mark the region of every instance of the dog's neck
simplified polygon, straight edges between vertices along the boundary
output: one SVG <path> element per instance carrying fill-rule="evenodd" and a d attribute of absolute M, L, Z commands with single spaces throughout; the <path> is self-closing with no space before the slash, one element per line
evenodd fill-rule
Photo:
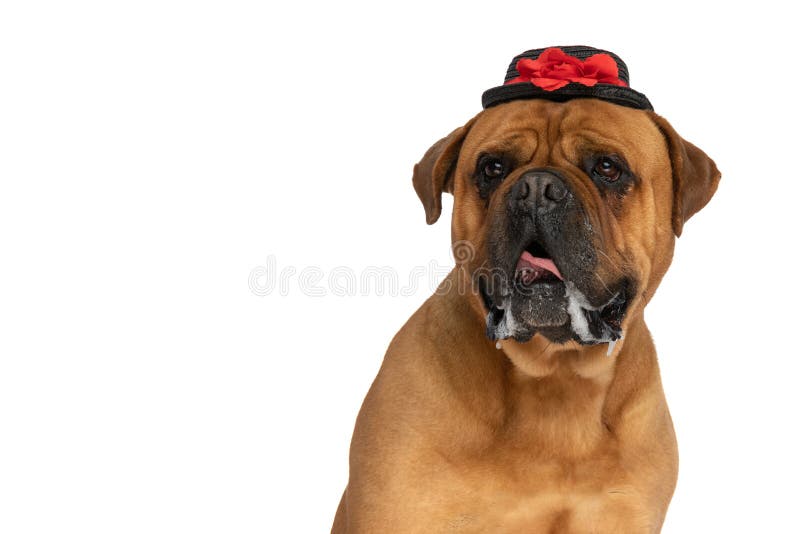
<path fill-rule="evenodd" d="M 443 363 L 450 369 L 451 386 L 475 415 L 491 428 L 490 435 L 508 442 L 512 445 L 563 451 L 565 456 L 580 456 L 592 450 L 619 430 L 623 406 L 632 396 L 632 388 L 659 381 L 654 348 L 640 311 L 626 320 L 625 338 L 611 356 L 607 356 L 607 344 L 581 345 L 577 343 L 554 344 L 538 335 L 524 344 L 510 339 L 501 341 L 499 350 L 484 334 L 483 310 L 479 295 L 468 292 L 442 294 L 442 310 L 450 310 L 446 320 L 451 333 L 461 339 L 470 339 L 470 353 L 446 354 L 446 348 L 441 346 Z M 449 278 L 452 285 L 459 275 L 456 268 Z"/>

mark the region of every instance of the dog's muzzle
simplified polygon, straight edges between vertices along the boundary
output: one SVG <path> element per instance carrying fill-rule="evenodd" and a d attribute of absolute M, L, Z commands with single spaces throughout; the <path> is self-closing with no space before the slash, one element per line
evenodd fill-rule
<path fill-rule="evenodd" d="M 506 192 L 503 205 L 493 216 L 488 247 L 489 276 L 479 272 L 478 286 L 487 311 L 486 322 L 488 338 L 495 340 L 513 338 L 523 343 L 538 333 L 559 344 L 572 339 L 584 345 L 617 341 L 622 335 L 621 325 L 629 295 L 627 281 L 604 283 L 596 273 L 597 261 L 593 230 L 583 207 L 563 176 L 555 169 L 533 169 L 523 173 Z"/>

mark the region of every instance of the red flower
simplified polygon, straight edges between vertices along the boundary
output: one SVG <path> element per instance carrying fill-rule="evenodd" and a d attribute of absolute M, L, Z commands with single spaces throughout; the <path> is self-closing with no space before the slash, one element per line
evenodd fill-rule
<path fill-rule="evenodd" d="M 615 60 L 609 54 L 599 53 L 582 60 L 567 54 L 559 48 L 548 48 L 540 54 L 536 60 L 528 59 L 520 59 L 515 66 L 520 76 L 505 83 L 508 84 L 529 82 L 547 91 L 552 91 L 562 88 L 572 81 L 590 87 L 600 83 L 622 86 L 628 85 L 618 77 L 618 67 Z"/>

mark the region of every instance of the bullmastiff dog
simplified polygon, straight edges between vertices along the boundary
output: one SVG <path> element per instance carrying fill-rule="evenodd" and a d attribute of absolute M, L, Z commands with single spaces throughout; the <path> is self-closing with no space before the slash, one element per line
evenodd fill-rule
<path fill-rule="evenodd" d="M 675 241 L 686 221 L 710 200 L 721 176 L 712 160 L 655 113 L 645 96 L 629 88 L 626 65 L 613 54 L 584 46 L 531 50 L 514 59 L 504 85 L 483 93 L 484 111 L 431 146 L 414 169 L 413 183 L 430 225 L 440 219 L 442 192 L 453 193 L 452 242 L 456 265 L 438 289 L 403 326 L 392 341 L 357 418 L 350 451 L 350 477 L 334 520 L 332 533 L 659 533 L 676 483 L 678 458 L 675 434 L 662 387 L 654 346 L 642 314 L 671 262 Z"/>

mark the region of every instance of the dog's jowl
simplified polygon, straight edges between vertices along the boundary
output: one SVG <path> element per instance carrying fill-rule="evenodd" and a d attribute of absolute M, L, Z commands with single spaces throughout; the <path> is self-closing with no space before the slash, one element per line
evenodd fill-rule
<path fill-rule="evenodd" d="M 394 337 L 358 417 L 350 450 L 350 477 L 333 524 L 333 533 L 535 532 L 659 533 L 677 480 L 678 455 L 673 426 L 663 392 L 654 346 L 642 314 L 671 262 L 674 245 L 685 224 L 712 196 L 721 177 L 710 157 L 677 134 L 644 95 L 630 88 L 627 67 L 615 54 L 582 46 L 530 50 L 513 59 L 505 84 L 484 92 L 482 112 L 433 145 L 414 168 L 413 183 L 430 225 L 440 218 L 442 192 L 453 193 L 452 236 L 457 264 L 439 290 L 425 302 Z"/>

